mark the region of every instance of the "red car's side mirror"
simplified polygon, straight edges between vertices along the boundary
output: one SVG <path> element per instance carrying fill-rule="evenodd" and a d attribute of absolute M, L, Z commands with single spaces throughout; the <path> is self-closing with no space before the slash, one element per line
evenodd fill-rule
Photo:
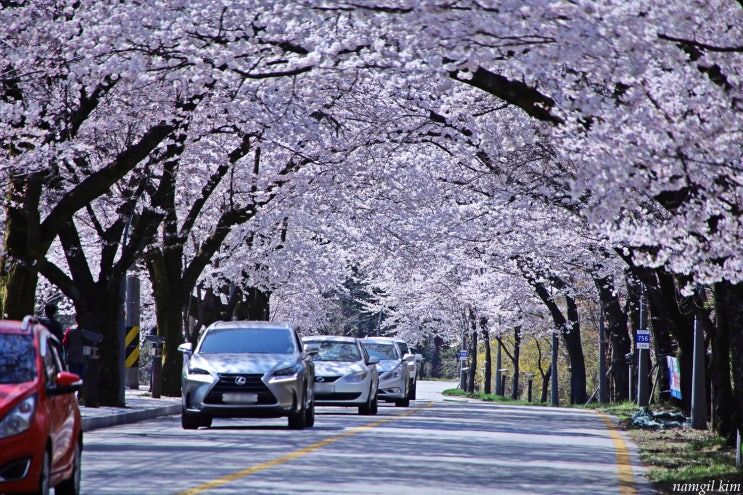
<path fill-rule="evenodd" d="M 51 387 L 47 387 L 47 393 L 50 395 L 59 395 L 76 392 L 82 388 L 83 382 L 81 378 L 76 374 L 68 372 L 61 372 L 56 375 L 56 385 Z"/>

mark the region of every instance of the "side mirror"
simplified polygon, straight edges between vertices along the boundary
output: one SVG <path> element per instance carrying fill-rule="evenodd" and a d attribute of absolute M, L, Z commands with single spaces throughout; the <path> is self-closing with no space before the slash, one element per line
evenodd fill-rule
<path fill-rule="evenodd" d="M 406 362 L 411 364 L 415 362 L 416 360 L 416 355 L 410 354 L 406 354 L 403 359 Z"/>
<path fill-rule="evenodd" d="M 422 362 L 423 360 L 423 356 L 421 354 L 417 353 L 415 355 L 415 360 L 418 362 Z"/>
<path fill-rule="evenodd" d="M 376 356 L 372 356 L 367 360 L 367 364 L 370 365 L 375 365 L 379 363 L 380 361 L 380 359 Z"/>
<path fill-rule="evenodd" d="M 302 347 L 304 347 L 304 352 L 306 356 L 314 356 L 318 354 L 319 352 L 319 347 L 313 344 L 306 344 Z"/>
<path fill-rule="evenodd" d="M 76 374 L 68 372 L 61 372 L 56 375 L 56 385 L 47 387 L 46 391 L 48 395 L 53 396 L 73 393 L 78 391 L 82 388 L 83 382 L 81 378 Z"/>
<path fill-rule="evenodd" d="M 178 347 L 178 351 L 190 357 L 193 353 L 192 346 L 193 348 L 192 343 L 188 342 L 181 344 Z"/>

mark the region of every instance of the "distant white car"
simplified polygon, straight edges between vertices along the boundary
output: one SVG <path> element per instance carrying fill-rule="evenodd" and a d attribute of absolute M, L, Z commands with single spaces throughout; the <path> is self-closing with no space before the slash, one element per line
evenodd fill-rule
<path fill-rule="evenodd" d="M 398 346 L 408 367 L 410 382 L 408 390 L 408 397 L 411 401 L 416 399 L 417 381 L 417 377 L 419 364 L 423 359 L 422 354 L 413 353 L 413 351 L 403 339 L 397 338 L 394 339 Z M 414 356 L 414 359 L 410 360 L 409 356 Z"/>
<path fill-rule="evenodd" d="M 377 394 L 379 378 L 376 366 L 380 361 L 377 357 L 370 357 L 356 338 L 341 336 L 310 336 L 302 339 L 305 349 L 316 348 L 318 353 L 313 356 L 315 371 L 314 398 L 316 406 L 345 406 L 358 407 L 358 414 L 377 414 L 378 410 Z"/>
<path fill-rule="evenodd" d="M 409 393 L 410 379 L 408 363 L 415 360 L 413 354 L 404 359 L 400 347 L 394 339 L 386 337 L 371 337 L 360 340 L 362 345 L 367 351 L 370 357 L 376 357 L 380 359 L 377 369 L 379 373 L 379 399 L 389 402 L 394 402 L 397 407 L 408 407 L 410 403 Z"/>

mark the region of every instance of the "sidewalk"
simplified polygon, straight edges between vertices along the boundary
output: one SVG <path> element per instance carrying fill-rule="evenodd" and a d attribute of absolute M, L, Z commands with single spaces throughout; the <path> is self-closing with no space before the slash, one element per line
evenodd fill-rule
<path fill-rule="evenodd" d="M 82 417 L 83 431 L 87 431 L 140 421 L 166 415 L 181 414 L 181 397 L 162 397 L 158 399 L 152 398 L 146 389 L 126 389 L 125 391 L 125 408 L 103 406 L 96 408 L 81 406 L 80 409 Z"/>

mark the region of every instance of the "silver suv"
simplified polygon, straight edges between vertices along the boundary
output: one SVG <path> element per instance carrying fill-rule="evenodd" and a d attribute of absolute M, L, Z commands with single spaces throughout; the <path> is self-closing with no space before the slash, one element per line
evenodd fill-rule
<path fill-rule="evenodd" d="M 304 351 L 299 336 L 290 325 L 260 321 L 231 321 L 214 323 L 205 330 L 194 351 L 190 342 L 178 347 L 184 354 L 182 377 L 182 428 L 195 430 L 200 426 L 210 427 L 214 417 L 288 417 L 289 428 L 300 429 L 313 426 L 315 417 L 313 386 L 315 377 L 312 356 L 317 353 L 317 348 Z"/>

